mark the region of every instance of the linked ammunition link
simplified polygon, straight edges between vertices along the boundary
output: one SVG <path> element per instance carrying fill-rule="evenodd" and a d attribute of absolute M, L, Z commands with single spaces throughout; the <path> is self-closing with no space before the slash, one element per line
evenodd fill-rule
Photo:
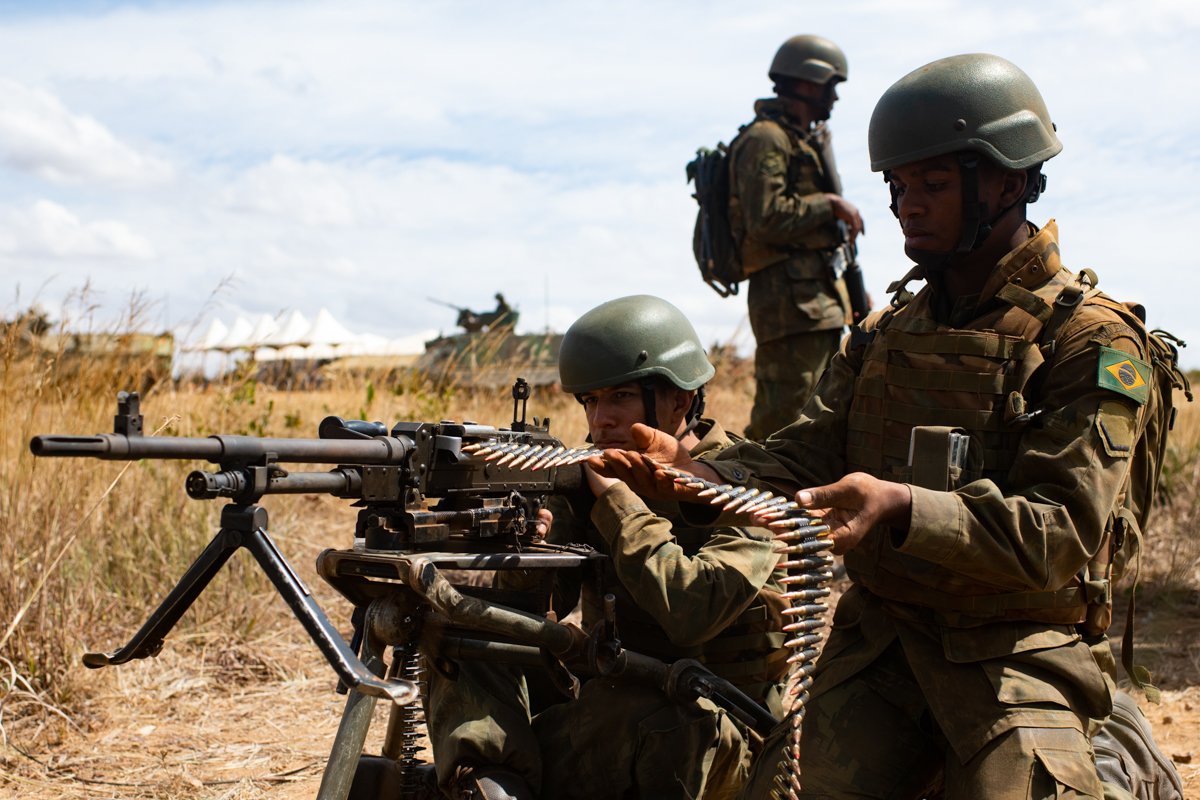
<path fill-rule="evenodd" d="M 782 580 L 786 590 L 782 597 L 786 600 L 784 632 L 790 637 L 784 645 L 791 650 L 785 696 L 789 702 L 785 710 L 787 727 L 783 758 L 779 763 L 771 793 L 773 800 L 796 800 L 802 786 L 799 763 L 801 726 L 805 711 L 828 609 L 823 600 L 830 595 L 833 559 L 829 552 L 833 542 L 828 538 L 829 527 L 793 501 L 766 491 L 728 484 L 716 484 L 698 477 L 665 469 L 680 485 L 699 490 L 698 497 L 707 497 L 711 505 L 721 505 L 722 511 L 751 515 L 752 520 L 769 523 L 781 545 L 778 551 L 784 557 L 779 565 L 787 574 Z"/>
<path fill-rule="evenodd" d="M 774 800 L 797 800 L 801 787 L 799 756 L 801 729 L 828 609 L 824 601 L 829 596 L 833 565 L 828 526 L 786 496 L 755 488 L 716 483 L 666 467 L 661 468 L 681 486 L 698 491 L 695 496 L 727 512 L 748 516 L 754 523 L 767 525 L 775 531 L 783 559 L 779 565 L 787 574 L 782 580 L 786 590 L 783 596 L 786 602 L 784 631 L 789 637 L 785 644 L 790 650 L 785 696 L 789 702 L 786 709 L 787 730 L 783 758 L 779 763 L 771 793 Z M 514 469 L 535 470 L 574 464 L 604 453 L 596 448 L 538 447 L 531 445 L 486 442 L 467 446 L 463 450 Z"/>
<path fill-rule="evenodd" d="M 399 765 L 401 797 L 418 797 L 421 783 L 417 768 L 425 763 L 421 756 L 427 734 L 426 722 L 422 701 L 416 700 L 406 705 L 394 705 L 390 712 L 384 755 L 396 761 Z M 423 697 L 426 693 L 426 680 L 424 672 L 423 657 L 413 645 L 395 647 L 392 669 L 400 678 L 411 682 L 419 688 Z"/>

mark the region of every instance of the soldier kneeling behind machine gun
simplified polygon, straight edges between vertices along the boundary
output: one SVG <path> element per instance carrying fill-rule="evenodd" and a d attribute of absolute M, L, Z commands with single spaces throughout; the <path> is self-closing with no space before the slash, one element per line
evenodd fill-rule
<path fill-rule="evenodd" d="M 547 499 L 580 491 L 585 476 L 578 462 L 599 452 L 593 448 L 568 448 L 549 434 L 549 421 L 526 423 L 529 385 L 519 378 L 513 389 L 514 421 L 508 430 L 470 423 L 398 423 L 389 431 L 382 424 L 328 417 L 321 423 L 318 440 L 217 435 L 204 438 L 143 436 L 138 394 L 120 392 L 113 433 L 90 436 L 41 435 L 30 441 L 34 455 L 122 460 L 157 459 L 206 460 L 218 465 L 218 471 L 193 471 L 185 486 L 193 499 L 227 498 L 218 533 L 130 642 L 110 654 L 88 653 L 83 662 L 92 669 L 156 655 L 173 627 L 236 549 L 249 550 L 335 671 L 348 698 L 317 799 L 428 797 L 434 791 L 420 752 L 422 663 L 434 667 L 435 683 L 450 684 L 477 661 L 500 662 L 543 673 L 569 698 L 578 691 L 578 676 L 603 676 L 607 684 L 664 694 L 681 707 L 702 703 L 710 717 L 715 707 L 740 736 L 761 735 L 775 723 L 775 716 L 737 687 L 747 676 L 722 677 L 700 662 L 710 656 L 699 643 L 682 658 L 670 652 L 643 654 L 625 649 L 616 634 L 627 610 L 609 560 L 586 543 L 546 541 Z M 352 640 L 345 641 L 268 534 L 264 495 L 322 492 L 353 501 L 359 509 L 352 548 L 326 550 L 318 557 L 317 573 L 354 605 Z M 591 635 L 546 616 L 555 573 L 561 582 L 580 588 L 603 609 Z M 541 575 L 532 592 L 487 587 L 453 585 L 443 568 Z M 361 755 L 376 699 L 394 703 L 381 756 Z M 743 596 L 726 598 L 726 621 L 742 625 L 740 613 L 756 606 L 758 586 L 744 585 Z M 284 469 L 284 464 L 337 464 L 326 473 Z M 610 488 L 621 504 L 607 512 L 614 516 L 637 500 Z M 686 616 L 696 610 L 674 606 L 669 613 Z M 588 796 L 596 796 L 597 787 L 581 787 Z M 633 614 L 634 630 L 645 621 Z"/>
<path fill-rule="evenodd" d="M 801 607 L 787 609 L 786 575 L 771 531 L 763 527 L 701 528 L 684 523 L 675 503 L 646 503 L 620 481 L 604 478 L 585 466 L 586 489 L 549 498 L 554 520 L 547 541 L 565 546 L 587 544 L 606 556 L 597 564 L 612 598 L 606 601 L 560 572 L 554 609 L 566 613 L 580 601 L 584 629 L 609 629 L 614 611 L 622 643 L 666 662 L 699 663 L 778 715 L 786 709 L 783 680 L 793 651 L 802 667 L 815 640 L 804 634 L 789 648 L 786 617 L 818 616 L 829 564 L 819 556 L 803 565 L 813 586 Z M 659 798 L 733 797 L 744 783 L 757 737 L 742 721 L 708 701 L 683 705 L 651 687 L 612 681 L 601 669 L 572 700 L 540 709 L 531 706 L 525 676 L 501 664 L 464 663 L 456 682 L 433 676 L 429 696 L 430 731 L 441 785 L 452 797 Z M 583 405 L 591 440 L 598 450 L 632 448 L 633 425 L 642 423 L 670 435 L 695 454 L 716 452 L 736 440 L 703 415 L 705 385 L 715 373 L 690 323 L 678 309 L 657 297 L 633 296 L 606 302 L 583 315 L 565 333 L 559 359 L 560 385 Z M 537 580 L 539 576 L 506 571 L 496 579 L 506 589 Z"/>

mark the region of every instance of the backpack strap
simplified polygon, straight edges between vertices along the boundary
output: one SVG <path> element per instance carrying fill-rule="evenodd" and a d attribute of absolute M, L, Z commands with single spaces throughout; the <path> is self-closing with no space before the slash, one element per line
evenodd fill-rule
<path fill-rule="evenodd" d="M 925 280 L 925 268 L 919 265 L 915 265 L 899 279 L 889 284 L 886 291 L 891 294 L 890 305 L 893 309 L 898 310 L 908 304 L 914 298 L 914 293 L 907 289 L 907 284 L 914 280 Z"/>
<path fill-rule="evenodd" d="M 1075 283 L 1067 285 L 1060 291 L 1053 304 L 1049 319 L 1046 322 L 1041 333 L 1041 350 L 1048 361 L 1055 353 L 1058 333 L 1064 324 L 1070 319 L 1089 293 L 1094 293 L 1097 280 L 1095 273 L 1090 269 L 1083 269 L 1077 276 Z"/>
<path fill-rule="evenodd" d="M 1124 543 L 1131 542 L 1130 547 L 1134 564 L 1132 588 L 1129 592 L 1126 619 L 1121 642 L 1121 663 L 1132 683 L 1144 692 L 1148 701 L 1157 704 L 1161 702 L 1161 691 L 1152 684 L 1152 676 L 1148 669 L 1134 660 L 1135 646 L 1134 639 L 1136 592 L 1140 570 L 1140 558 L 1143 541 L 1141 528 L 1131 508 L 1126 504 L 1117 511 L 1113 525 L 1111 547 L 1114 552 L 1121 549 Z"/>

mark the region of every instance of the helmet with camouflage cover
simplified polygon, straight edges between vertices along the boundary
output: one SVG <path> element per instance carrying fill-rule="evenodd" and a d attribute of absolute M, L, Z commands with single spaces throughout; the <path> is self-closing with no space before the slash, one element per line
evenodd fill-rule
<path fill-rule="evenodd" d="M 987 54 L 964 54 L 937 60 L 906 75 L 886 90 L 876 105 L 869 126 L 868 140 L 872 171 L 881 171 L 934 156 L 966 151 L 977 152 L 1007 169 L 1024 170 L 1039 164 L 1059 153 L 1062 149 L 1045 104 L 1035 84 L 1022 70 L 1003 58 Z"/>
<path fill-rule="evenodd" d="M 842 50 L 832 41 L 816 35 L 805 34 L 791 37 L 777 50 L 768 72 L 769 77 L 776 82 L 781 78 L 804 80 L 823 85 L 831 81 L 844 81 L 848 79 L 848 62 Z"/>
<path fill-rule="evenodd" d="M 698 389 L 710 380 L 715 371 L 708 359 L 693 327 L 681 311 L 667 301 L 648 295 L 635 295 L 608 301 L 587 312 L 568 328 L 562 340 L 559 355 L 559 372 L 562 389 L 575 394 L 658 377 L 681 389 L 690 390 Z"/>

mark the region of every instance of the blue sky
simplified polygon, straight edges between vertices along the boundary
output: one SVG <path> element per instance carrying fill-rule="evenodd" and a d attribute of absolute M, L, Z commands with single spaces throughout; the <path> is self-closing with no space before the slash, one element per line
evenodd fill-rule
<path fill-rule="evenodd" d="M 1096 269 L 1109 294 L 1146 303 L 1153 324 L 1198 341 L 1183 363 L 1200 367 L 1200 337 L 1193 232 L 1200 224 L 1200 3 L 1163 1 L 970 3 L 963 0 L 792 2 L 782 3 L 609 2 L 504 4 L 479 2 L 0 3 L 0 264 L 5 280 L 4 313 L 37 300 L 53 312 L 86 282 L 101 314 L 118 315 L 133 290 L 152 301 L 154 324 L 166 326 L 295 308 L 311 316 L 323 305 L 352 329 L 397 337 L 452 329 L 453 313 L 424 299 L 429 295 L 483 309 L 500 289 L 521 309 L 526 329 L 560 329 L 601 300 L 641 291 L 666 296 L 690 314 L 705 340 L 751 342 L 742 299 L 721 300 L 698 280 L 689 248 L 695 208 L 683 170 L 697 146 L 728 140 L 771 86 L 764 73 L 777 46 L 793 33 L 816 32 L 837 40 L 850 56 L 850 75 L 832 122 L 846 196 L 861 208 L 868 226 L 859 253 L 875 300 L 907 268 L 883 183 L 867 169 L 866 126 L 875 100 L 899 76 L 935 58 L 960 52 L 991 51 L 1020 64 L 1040 86 L 1066 149 L 1047 166 L 1049 190 L 1030 216 L 1058 219 L 1066 264 Z"/>

